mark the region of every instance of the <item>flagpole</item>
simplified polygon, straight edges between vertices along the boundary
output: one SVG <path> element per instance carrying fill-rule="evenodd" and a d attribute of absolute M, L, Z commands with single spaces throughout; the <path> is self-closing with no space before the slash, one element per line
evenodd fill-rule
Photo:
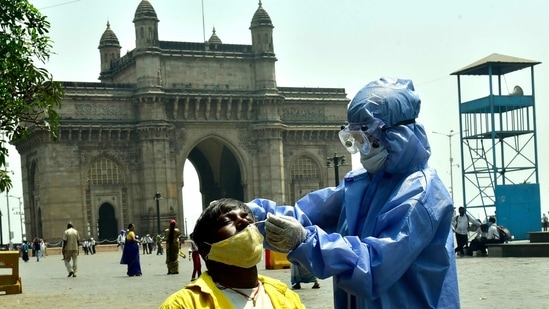
<path fill-rule="evenodd" d="M 203 31 L 203 41 L 206 42 L 205 37 L 205 28 L 204 13 L 204 2 L 203 0 L 201 1 L 202 3 L 202 15 Z"/>

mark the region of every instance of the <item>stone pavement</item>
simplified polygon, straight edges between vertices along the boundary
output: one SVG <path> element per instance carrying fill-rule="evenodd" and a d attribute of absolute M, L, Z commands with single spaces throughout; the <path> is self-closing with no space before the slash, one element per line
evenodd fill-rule
<path fill-rule="evenodd" d="M 120 252 L 99 252 L 94 255 L 79 255 L 78 278 L 68 278 L 60 255 L 50 255 L 37 262 L 33 257 L 27 263 L 21 262 L 20 269 L 23 285 L 23 293 L 14 295 L 0 295 L 0 308 L 54 308 L 58 309 L 71 308 L 157 308 L 166 297 L 189 282 L 193 262 L 180 258 L 180 275 L 166 275 L 167 269 L 164 263 L 164 257 L 154 254 L 141 256 L 143 277 L 126 277 L 126 265 L 119 265 Z M 506 309 L 525 308 L 549 308 L 549 258 L 508 258 L 473 257 L 469 258 L 458 258 L 457 262 L 462 308 L 502 308 Z M 302 289 L 297 291 L 306 307 L 317 309 L 332 308 L 332 279 L 321 280 L 321 289 L 311 289 L 312 284 L 302 284 Z M 259 273 L 279 279 L 290 285 L 290 269 L 266 270 L 262 261 Z"/>

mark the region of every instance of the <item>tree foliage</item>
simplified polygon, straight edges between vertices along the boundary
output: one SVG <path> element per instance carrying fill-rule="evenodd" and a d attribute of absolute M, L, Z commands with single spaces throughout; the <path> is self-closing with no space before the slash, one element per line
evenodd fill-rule
<path fill-rule="evenodd" d="M 0 126 L 1 133 L 0 142 L 0 191 L 10 189 L 12 185 L 7 165 L 8 152 L 7 143 L 15 143 L 23 140 L 34 130 L 48 130 L 53 140 L 57 138 L 59 122 L 59 115 L 55 110 L 61 106 L 61 99 L 64 93 L 61 84 L 53 81 L 53 77 L 46 69 L 38 67 L 34 63 L 46 64 L 51 52 L 52 42 L 48 34 L 50 25 L 45 16 L 40 13 L 28 0 L 0 0 Z"/>

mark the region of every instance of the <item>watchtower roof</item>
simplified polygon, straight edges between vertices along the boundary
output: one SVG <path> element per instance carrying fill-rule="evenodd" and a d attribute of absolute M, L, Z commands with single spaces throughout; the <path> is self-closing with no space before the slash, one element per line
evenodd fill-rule
<path fill-rule="evenodd" d="M 536 65 L 542 62 L 515 57 L 494 53 L 450 74 L 452 75 L 490 75 L 490 67 L 492 75 L 502 75 Z"/>

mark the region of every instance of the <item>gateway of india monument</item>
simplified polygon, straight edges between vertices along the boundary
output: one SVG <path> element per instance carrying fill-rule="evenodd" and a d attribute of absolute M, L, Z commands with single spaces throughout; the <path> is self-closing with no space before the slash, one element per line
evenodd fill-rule
<path fill-rule="evenodd" d="M 214 32 L 206 42 L 161 41 L 158 29 L 159 19 L 151 1 L 142 0 L 136 9 L 133 21 L 135 28 L 135 48 L 121 57 L 119 40 L 109 23 L 99 41 L 100 67 L 99 82 L 62 82 L 66 93 L 62 101 L 59 139 L 53 142 L 46 131 L 36 131 L 26 140 L 15 145 L 21 157 L 27 239 L 41 237 L 52 243 L 59 242 L 69 220 L 80 231 L 81 237 L 99 240 L 114 240 L 121 229 L 132 223 L 136 224 L 138 234 L 154 234 L 167 228 L 170 219 L 176 219 L 185 232 L 182 189 L 184 184 L 183 169 L 187 159 L 193 164 L 199 177 L 201 197 L 191 207 L 204 207 L 217 198 L 230 197 L 246 201 L 258 197 L 268 198 L 281 203 L 293 203 L 303 195 L 318 188 L 334 185 L 351 167 L 351 157 L 347 156 L 347 163 L 338 168 L 344 149 L 338 138 L 338 130 L 346 121 L 347 93 L 341 88 L 279 87 L 276 82 L 275 65 L 276 61 L 271 18 L 260 1 L 250 23 L 251 45 L 225 43 Z"/>

